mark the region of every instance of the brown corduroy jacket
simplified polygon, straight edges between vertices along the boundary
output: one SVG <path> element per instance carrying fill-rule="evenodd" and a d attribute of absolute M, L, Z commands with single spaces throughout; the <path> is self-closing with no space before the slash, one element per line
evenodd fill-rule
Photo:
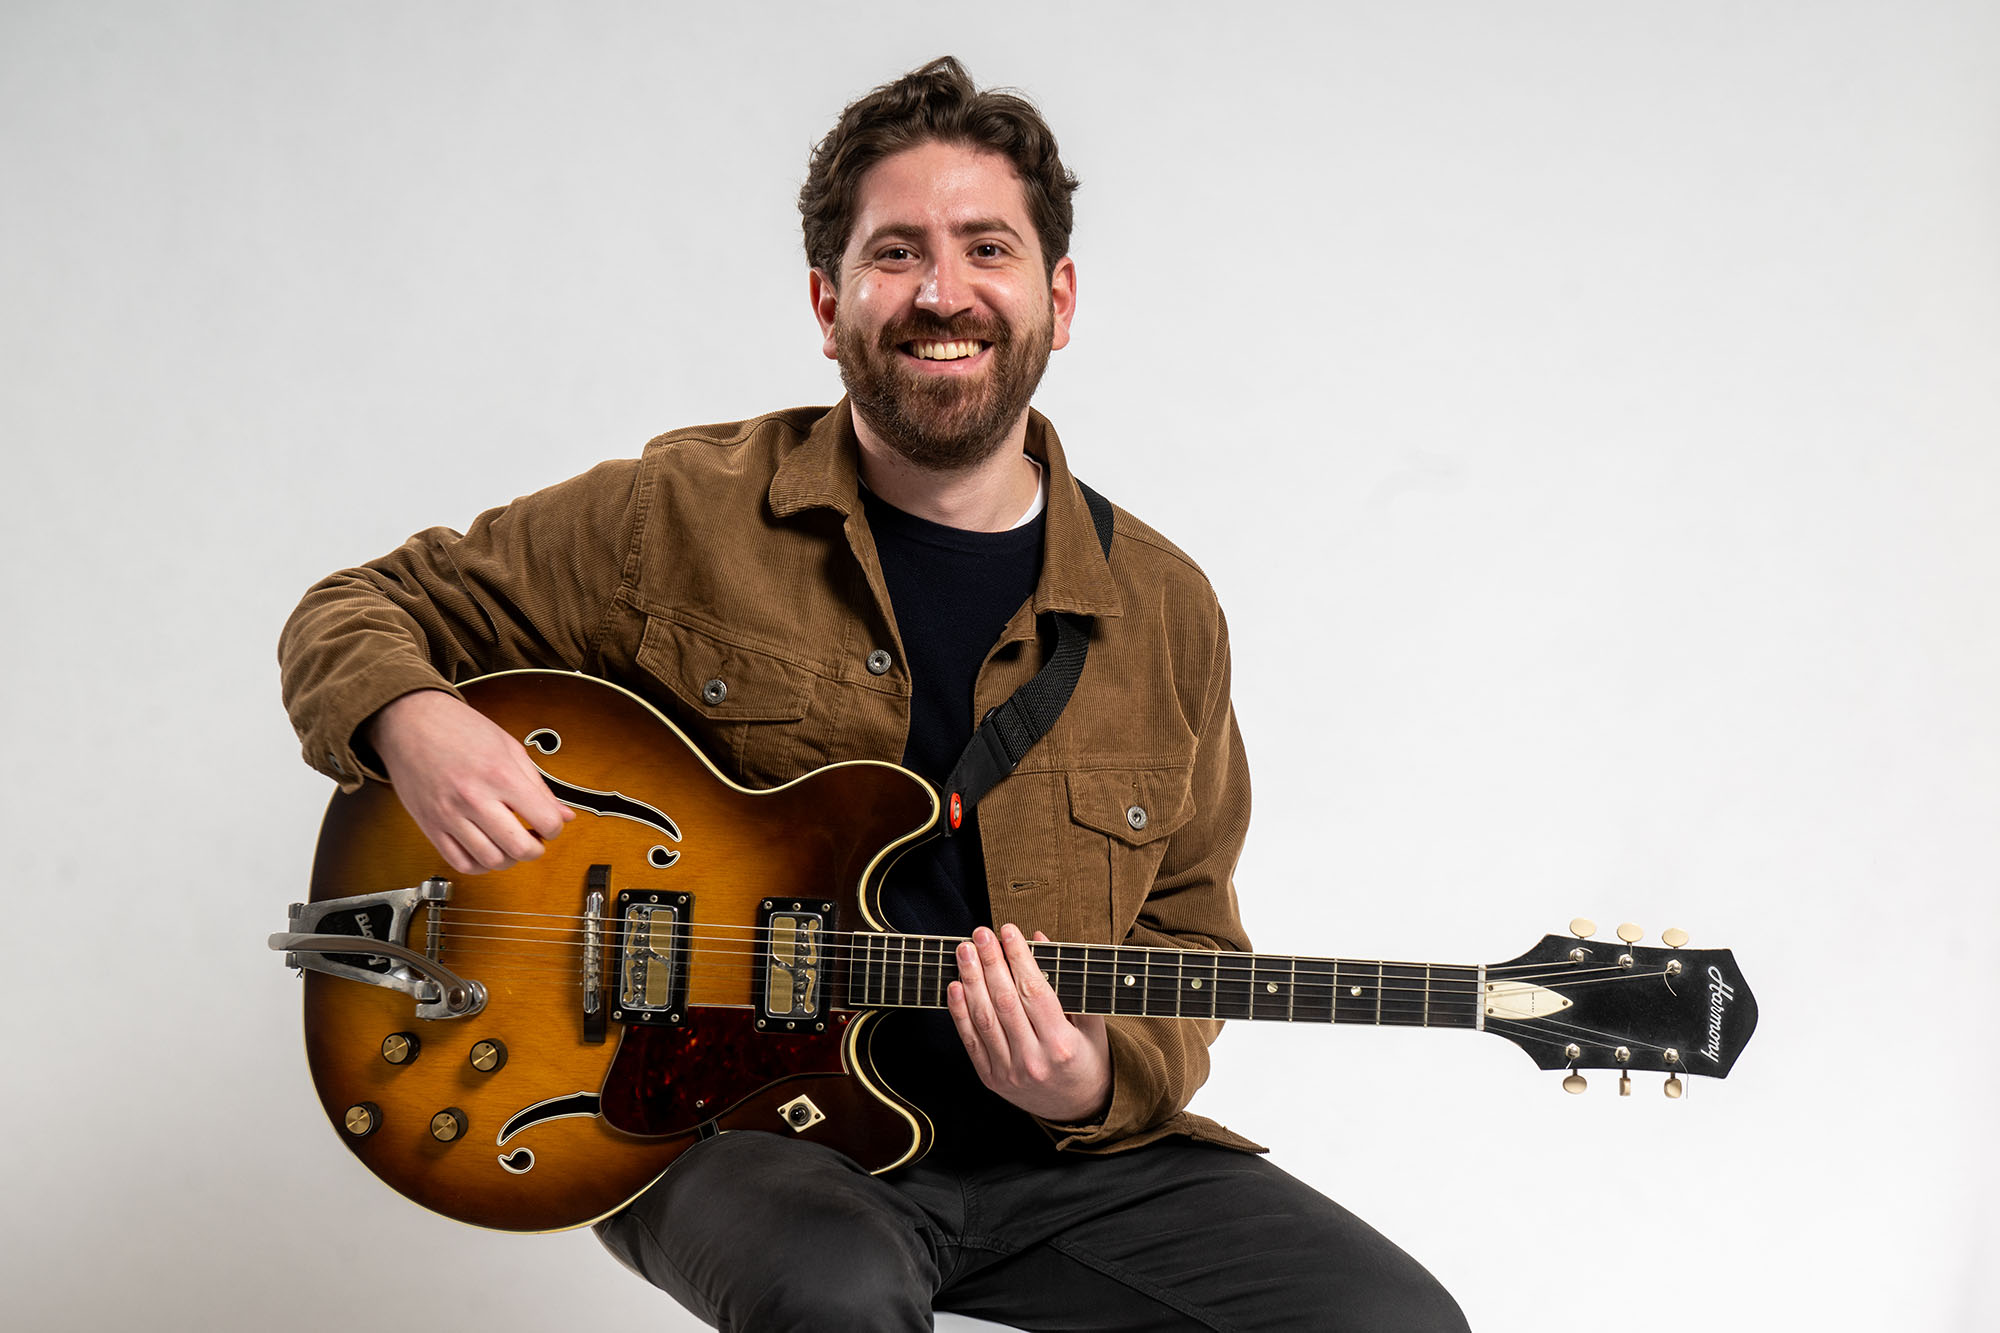
<path fill-rule="evenodd" d="M 912 692 L 882 573 L 859 497 L 856 444 L 846 403 L 662 434 L 642 452 L 479 516 L 465 534 L 434 527 L 382 558 L 315 584 L 286 625 L 280 647 L 285 702 L 309 763 L 348 787 L 382 775 L 356 743 L 360 725 L 394 697 L 513 667 L 579 670 L 633 689 L 671 717 L 723 770 L 747 786 L 775 785 L 835 760 L 901 758 Z M 977 678 L 975 721 L 1033 675 L 1054 647 L 1036 617 L 1056 609 L 1096 618 L 1086 669 L 1059 723 L 981 803 L 979 825 L 994 920 L 1070 942 L 1247 949 L 1231 879 L 1250 815 L 1248 768 L 1230 701 L 1226 625 L 1207 579 L 1174 545 L 1119 509 L 1108 563 L 1048 421 L 1031 413 L 1027 448 L 1047 469 L 1045 559 L 1033 598 L 1013 616 Z M 1184 1108 L 1206 1076 L 1214 1021 L 1110 1017 L 1114 1093 L 1101 1123 L 1047 1126 L 1060 1148 L 1112 1152 L 1176 1134 L 1250 1150 L 1257 1146 Z"/>

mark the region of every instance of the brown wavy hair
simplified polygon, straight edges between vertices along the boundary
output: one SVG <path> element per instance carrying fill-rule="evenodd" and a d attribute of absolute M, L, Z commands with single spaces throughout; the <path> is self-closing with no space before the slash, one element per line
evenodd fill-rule
<path fill-rule="evenodd" d="M 807 260 L 838 288 L 839 261 L 852 231 L 860 180 L 873 165 L 896 153 L 934 140 L 996 151 L 1011 160 L 1021 181 L 1048 275 L 1068 252 L 1073 221 L 1071 197 L 1080 182 L 1061 163 L 1057 141 L 1036 107 L 1021 94 L 1007 90 L 978 90 L 960 61 L 945 55 L 849 103 L 837 123 L 813 151 L 799 201 Z"/>

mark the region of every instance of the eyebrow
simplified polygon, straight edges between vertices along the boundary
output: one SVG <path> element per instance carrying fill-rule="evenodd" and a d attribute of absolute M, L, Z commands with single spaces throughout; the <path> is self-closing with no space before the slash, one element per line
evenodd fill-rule
<path fill-rule="evenodd" d="M 1002 234 L 1025 246 L 1025 239 L 1005 220 L 998 218 L 983 218 L 965 221 L 952 228 L 953 236 L 964 237 L 979 234 Z M 913 237 L 922 233 L 925 228 L 909 222 L 892 222 L 876 228 L 863 242 L 863 249 L 871 249 L 889 239 L 904 236 Z"/>

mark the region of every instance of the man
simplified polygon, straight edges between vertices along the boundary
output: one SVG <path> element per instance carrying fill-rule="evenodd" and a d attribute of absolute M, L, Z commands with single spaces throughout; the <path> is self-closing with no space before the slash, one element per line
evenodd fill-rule
<path fill-rule="evenodd" d="M 310 760 L 344 783 L 384 776 L 451 868 L 469 874 L 535 857 L 568 819 L 517 742 L 457 698 L 449 682 L 509 666 L 562 666 L 614 679 L 654 701 L 739 782 L 766 786 L 843 758 L 892 758 L 941 783 L 983 717 L 1048 660 L 1058 611 L 1091 620 L 1090 656 L 1068 707 L 1023 762 L 966 814 L 957 835 L 922 844 L 894 866 L 884 903 L 899 929 L 961 937 L 948 1017 L 908 1019 L 878 1046 L 891 1082 L 921 1105 L 937 1132 L 928 1157 L 877 1178 L 813 1143 L 762 1133 L 722 1134 L 691 1147 L 652 1189 L 598 1227 L 610 1249 L 719 1328 L 916 1329 L 947 1308 L 1037 1328 L 1462 1329 L 1456 1305 L 1418 1265 L 1358 1220 L 1254 1155 L 1257 1146 L 1184 1108 L 1205 1075 L 1215 1022 L 1065 1016 L 1028 950 L 1029 934 L 1086 942 L 1244 949 L 1230 876 L 1247 826 L 1249 777 L 1229 700 L 1225 627 L 1205 578 L 1174 546 L 1120 510 L 1107 556 L 1053 431 L 1028 405 L 1051 351 L 1067 344 L 1078 288 L 1068 248 L 1074 183 L 1040 114 L 1017 96 L 977 91 L 956 61 L 941 59 L 856 101 L 815 152 L 801 197 L 814 313 L 849 393 L 842 405 L 663 435 L 637 460 L 621 460 L 480 517 L 464 536 L 438 528 L 309 592 L 281 644 L 288 704 Z"/>

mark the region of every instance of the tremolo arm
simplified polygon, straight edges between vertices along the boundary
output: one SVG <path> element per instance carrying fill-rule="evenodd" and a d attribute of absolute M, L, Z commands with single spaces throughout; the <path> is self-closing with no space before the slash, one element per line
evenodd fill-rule
<path fill-rule="evenodd" d="M 431 949 L 435 951 L 438 918 L 435 909 L 450 898 L 451 883 L 434 877 L 413 888 L 291 905 L 288 915 L 292 930 L 269 935 L 269 948 L 286 954 L 285 965 L 399 991 L 414 1000 L 416 1017 L 428 1019 L 463 1018 L 480 1012 L 487 1003 L 487 991 L 480 982 L 462 977 L 430 955 L 393 942 L 407 937 L 416 908 L 431 905 Z M 332 933 L 320 929 L 330 918 L 343 918 L 356 933 Z M 350 959 L 374 960 L 369 964 L 357 964 Z"/>

